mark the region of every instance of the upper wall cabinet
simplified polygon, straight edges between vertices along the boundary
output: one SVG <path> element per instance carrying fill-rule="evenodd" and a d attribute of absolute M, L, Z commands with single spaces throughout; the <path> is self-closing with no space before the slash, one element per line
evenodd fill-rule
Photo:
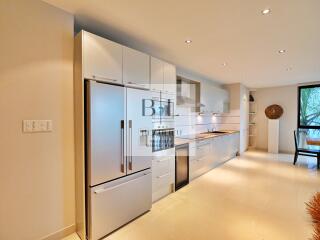
<path fill-rule="evenodd" d="M 151 64 L 150 68 L 151 70 L 151 90 L 156 91 L 163 91 L 163 82 L 164 72 L 163 70 L 164 62 L 156 58 L 152 57 L 151 58 L 150 62 Z"/>
<path fill-rule="evenodd" d="M 166 93 L 175 94 L 176 94 L 176 70 L 175 66 L 158 59 L 153 57 L 151 57 L 151 90 L 156 91 L 162 91 Z"/>
<path fill-rule="evenodd" d="M 137 86 L 142 87 L 148 89 L 150 88 L 150 56 L 148 55 L 133 49 L 127 47 L 123 47 L 123 83 L 127 85 Z"/>
<path fill-rule="evenodd" d="M 164 63 L 164 82 L 163 91 L 167 93 L 176 94 L 176 67 L 173 65 L 168 63 Z"/>
<path fill-rule="evenodd" d="M 83 64 L 84 78 L 95 79 L 102 81 L 122 83 L 122 47 L 121 45 L 98 36 L 87 32 L 83 32 Z"/>

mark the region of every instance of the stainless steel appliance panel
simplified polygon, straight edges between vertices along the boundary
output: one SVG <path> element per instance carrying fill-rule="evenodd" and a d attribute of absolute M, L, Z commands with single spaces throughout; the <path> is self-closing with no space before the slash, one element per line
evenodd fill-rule
<path fill-rule="evenodd" d="M 152 163 L 152 146 L 151 142 L 152 136 L 152 109 L 147 109 L 143 112 L 143 100 L 151 100 L 151 94 L 149 91 L 141 90 L 142 89 L 127 88 L 127 152 L 127 172 L 128 174 L 143 170 L 151 167 Z"/>
<path fill-rule="evenodd" d="M 101 238 L 108 234 L 147 211 L 151 208 L 152 202 L 151 194 L 152 188 L 152 179 L 151 170 L 147 170 L 124 177 L 93 188 L 91 188 L 90 195 L 91 202 L 90 207 L 91 223 L 90 221 L 89 240 L 96 240 Z"/>
<path fill-rule="evenodd" d="M 87 166 L 88 170 L 88 176 L 89 186 L 93 186 L 117 178 L 121 177 L 126 175 L 126 165 L 125 152 L 126 146 L 125 105 L 126 93 L 124 87 L 107 84 L 99 83 L 92 81 L 86 81 L 87 93 L 87 150 L 88 162 Z"/>
<path fill-rule="evenodd" d="M 176 151 L 175 168 L 175 189 L 177 190 L 186 185 L 189 183 L 189 145 L 187 144 L 183 144 L 185 145 L 180 145 L 176 147 Z"/>

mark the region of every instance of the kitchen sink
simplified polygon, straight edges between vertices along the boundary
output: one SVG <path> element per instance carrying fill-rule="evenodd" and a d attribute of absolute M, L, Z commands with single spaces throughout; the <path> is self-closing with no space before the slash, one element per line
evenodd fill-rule
<path fill-rule="evenodd" d="M 202 134 L 221 134 L 230 133 L 227 131 L 210 131 L 201 133 Z"/>
<path fill-rule="evenodd" d="M 210 131 L 210 133 L 219 133 L 217 134 L 221 133 L 219 134 L 229 133 L 226 131 Z"/>

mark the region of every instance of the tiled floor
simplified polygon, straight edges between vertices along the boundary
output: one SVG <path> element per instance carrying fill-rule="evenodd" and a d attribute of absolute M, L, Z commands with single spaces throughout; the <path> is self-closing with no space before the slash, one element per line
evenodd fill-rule
<path fill-rule="evenodd" d="M 305 163 L 298 166 L 292 166 L 292 155 L 276 155 L 259 152 L 248 152 L 244 156 L 234 159 L 202 176 L 177 192 L 155 203 L 151 211 L 117 231 L 104 240 L 214 240 L 306 240 L 312 235 L 312 228 L 310 219 L 305 210 L 305 204 L 316 191 L 320 191 L 320 174 L 313 168 L 315 161 L 301 159 Z M 79 240 L 75 233 L 64 240 Z M 309 162 L 309 168 L 305 164 Z"/>

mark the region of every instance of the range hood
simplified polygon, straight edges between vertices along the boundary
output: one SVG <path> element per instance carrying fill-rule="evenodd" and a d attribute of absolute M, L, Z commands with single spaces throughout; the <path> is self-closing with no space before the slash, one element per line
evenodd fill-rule
<path fill-rule="evenodd" d="M 196 100 L 189 97 L 178 95 L 177 98 L 177 103 L 178 105 L 182 105 L 186 107 L 205 107 L 205 105 L 199 102 L 196 102 Z"/>
<path fill-rule="evenodd" d="M 200 102 L 200 82 L 194 81 L 178 76 L 177 81 L 177 104 L 181 107 L 191 108 L 193 112 L 200 112 L 200 108 L 205 107 L 205 105 Z"/>

